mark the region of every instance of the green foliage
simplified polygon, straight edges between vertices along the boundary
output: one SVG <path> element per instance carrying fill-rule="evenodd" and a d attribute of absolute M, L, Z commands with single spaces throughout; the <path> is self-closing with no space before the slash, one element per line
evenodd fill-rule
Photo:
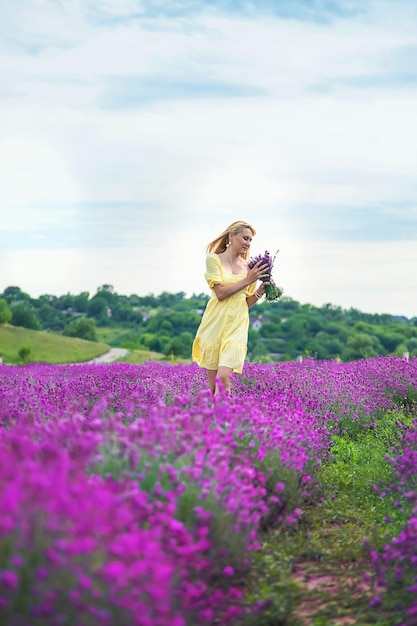
<path fill-rule="evenodd" d="M 417 337 L 411 337 L 407 342 L 407 347 L 409 351 L 410 355 L 414 355 L 417 356 Z"/>
<path fill-rule="evenodd" d="M 128 324 L 132 326 L 140 325 L 143 321 L 143 315 L 139 312 L 135 312 L 129 304 L 125 304 L 117 302 L 111 310 L 111 316 L 113 322 L 117 322 L 121 324 Z"/>
<path fill-rule="evenodd" d="M 383 483 L 388 483 L 392 475 L 392 468 L 388 461 L 388 456 L 399 443 L 404 426 L 410 423 L 410 418 L 403 413 L 392 412 L 383 415 L 371 430 L 363 431 L 355 440 L 337 435 L 333 436 L 333 445 L 330 452 L 332 459 L 321 467 L 320 474 L 320 479 L 335 496 L 334 502 L 335 515 L 343 500 L 343 506 L 352 507 L 355 502 L 361 502 L 360 510 L 364 508 L 372 511 L 372 517 L 375 521 L 383 519 L 385 515 L 389 515 L 392 520 L 396 520 L 401 526 L 406 520 L 404 511 L 411 506 L 402 498 L 403 509 L 393 506 L 393 502 L 388 498 L 383 499 L 373 491 L 373 486 Z"/>
<path fill-rule="evenodd" d="M 63 317 L 57 309 L 56 309 L 47 302 L 44 302 L 40 308 L 38 308 L 37 313 L 43 329 L 48 329 L 58 331 L 60 331 L 64 328 L 65 324 Z"/>
<path fill-rule="evenodd" d="M 317 357 L 319 359 L 332 359 L 336 358 L 341 355 L 344 349 L 344 342 L 338 337 L 325 331 L 320 331 L 316 334 L 315 341 L 316 339 Z"/>
<path fill-rule="evenodd" d="M 17 301 L 12 303 L 10 308 L 12 313 L 11 324 L 15 326 L 19 326 L 30 329 L 37 330 L 41 330 L 41 325 L 31 305 L 26 303 L 22 301 Z"/>
<path fill-rule="evenodd" d="M 405 351 L 417 356 L 417 317 L 411 320 L 386 314 L 380 315 L 363 313 L 355 309 L 344 310 L 340 307 L 328 303 L 319 308 L 309 304 L 302 304 L 284 295 L 278 302 L 262 302 L 251 308 L 248 338 L 248 360 L 255 362 L 268 362 L 294 360 L 299 356 L 308 354 L 314 358 L 352 360 L 377 355 L 394 354 L 401 357 Z M 0 297 L 14 313 L 12 323 L 27 327 L 62 332 L 82 313 L 95 321 L 98 328 L 118 328 L 117 338 L 125 332 L 125 346 L 120 339 L 118 345 L 132 350 L 145 349 L 175 358 L 190 359 L 192 339 L 195 335 L 208 299 L 208 294 L 194 294 L 188 299 L 184 292 L 126 296 L 116 293 L 111 284 L 100 286 L 91 298 L 87 291 L 77 295 L 66 294 L 61 296 L 43 295 L 34 300 L 17 286 L 8 287 Z M 251 325 L 256 319 L 261 327 Z"/>
<path fill-rule="evenodd" d="M 348 337 L 346 344 L 347 348 L 345 355 L 347 358 L 352 360 L 372 357 L 378 354 L 375 348 L 373 337 L 363 332 L 358 332 Z"/>
<path fill-rule="evenodd" d="M 17 286 L 9 286 L 4 290 L 3 295 L 9 305 L 16 302 L 30 302 L 30 296 L 24 292 Z"/>
<path fill-rule="evenodd" d="M 283 626 L 290 625 L 295 626 L 294 613 L 301 600 L 301 591 L 300 586 L 291 576 L 291 560 L 281 552 L 278 545 L 271 547 L 267 542 L 261 551 L 255 555 L 247 587 L 245 602 L 252 609 L 247 617 L 242 622 L 242 626 Z M 258 607 L 258 610 L 253 610 L 253 607 Z"/>
<path fill-rule="evenodd" d="M 262 342 L 254 342 L 254 346 L 250 352 L 250 359 L 252 362 L 256 362 L 260 363 L 263 362 L 272 362 L 272 360 L 269 356 L 268 347 L 266 343 Z"/>
<path fill-rule="evenodd" d="M 73 297 L 72 307 L 73 307 L 75 311 L 82 313 L 87 313 L 89 300 L 89 293 L 87 292 L 83 292 L 77 296 Z"/>
<path fill-rule="evenodd" d="M 267 322 L 263 323 L 259 331 L 259 336 L 263 338 L 275 338 L 281 336 L 282 332 L 281 324 L 279 322 L 275 322 L 271 321 L 272 322 Z"/>
<path fill-rule="evenodd" d="M 88 306 L 87 313 L 89 317 L 96 319 L 96 321 L 101 322 L 107 321 L 108 315 L 108 303 L 106 298 L 99 296 L 95 296 L 90 302 Z"/>
<path fill-rule="evenodd" d="M 0 299 L 0 324 L 9 323 L 12 318 L 12 313 L 8 306 L 7 301 L 4 299 Z"/>
<path fill-rule="evenodd" d="M 95 322 L 94 320 L 82 317 L 72 321 L 65 327 L 62 334 L 69 337 L 76 337 L 90 341 L 97 342 L 98 340 L 96 330 Z"/>
<path fill-rule="evenodd" d="M 407 351 L 408 353 L 408 346 L 404 343 L 399 343 L 395 349 L 393 353 L 396 356 L 401 358 Z"/>
<path fill-rule="evenodd" d="M 31 359 L 32 355 L 32 351 L 30 347 L 26 346 L 22 346 L 18 351 L 18 356 L 21 362 L 24 364 L 28 363 Z"/>
<path fill-rule="evenodd" d="M 164 352 L 167 355 L 172 355 L 175 357 L 182 357 L 186 358 L 191 356 L 192 345 L 194 337 L 191 333 L 187 332 L 181 332 L 178 337 L 174 337 L 166 346 Z"/>
<path fill-rule="evenodd" d="M 404 335 L 400 332 L 391 332 L 387 331 L 386 333 L 382 333 L 380 337 L 380 341 L 386 350 L 392 353 L 396 351 L 397 347 L 398 346 L 403 343 L 404 347 L 406 348 L 404 339 Z"/>

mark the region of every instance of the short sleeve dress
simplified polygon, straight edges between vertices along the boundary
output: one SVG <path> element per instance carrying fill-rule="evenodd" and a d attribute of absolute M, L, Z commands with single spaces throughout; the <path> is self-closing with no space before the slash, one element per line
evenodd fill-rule
<path fill-rule="evenodd" d="M 212 253 L 207 255 L 205 277 L 212 293 L 194 340 L 192 350 L 192 359 L 202 367 L 211 370 L 217 370 L 219 366 L 228 366 L 234 371 L 241 374 L 247 350 L 247 340 L 249 321 L 249 316 L 246 298 L 256 292 L 256 282 L 224 300 L 219 301 L 213 288 L 217 284 L 225 285 L 236 282 L 244 278 L 245 274 L 236 275 L 228 271 L 222 264 L 218 254 Z"/>

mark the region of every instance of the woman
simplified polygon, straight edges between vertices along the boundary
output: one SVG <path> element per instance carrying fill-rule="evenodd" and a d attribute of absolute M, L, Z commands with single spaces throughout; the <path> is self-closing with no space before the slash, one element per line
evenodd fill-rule
<path fill-rule="evenodd" d="M 247 350 L 247 339 L 249 320 L 248 309 L 265 294 L 265 282 L 256 289 L 256 282 L 266 275 L 267 264 L 258 263 L 250 270 L 248 266 L 250 245 L 255 232 L 254 228 L 246 222 L 236 220 L 224 232 L 208 245 L 207 250 L 205 277 L 212 292 L 193 343 L 192 354 L 193 360 L 206 369 L 209 387 L 214 394 L 219 392 L 217 379 L 228 394 L 230 391 L 232 371 L 241 374 Z"/>

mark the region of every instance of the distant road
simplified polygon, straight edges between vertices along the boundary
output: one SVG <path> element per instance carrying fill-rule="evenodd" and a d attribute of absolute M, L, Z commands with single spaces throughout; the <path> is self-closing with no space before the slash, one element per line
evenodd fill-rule
<path fill-rule="evenodd" d="M 124 356 L 128 353 L 128 349 L 118 348 L 111 348 L 109 351 L 89 361 L 89 363 L 111 363 Z"/>

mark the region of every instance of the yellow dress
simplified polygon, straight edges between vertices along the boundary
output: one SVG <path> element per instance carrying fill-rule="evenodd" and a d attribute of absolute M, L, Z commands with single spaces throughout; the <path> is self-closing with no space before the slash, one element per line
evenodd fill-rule
<path fill-rule="evenodd" d="M 207 255 L 205 277 L 212 293 L 194 340 L 192 350 L 192 359 L 197 362 L 199 366 L 211 370 L 217 370 L 219 366 L 228 366 L 238 373 L 242 372 L 244 362 L 247 350 L 247 340 L 249 321 L 249 316 L 246 298 L 254 294 L 256 287 L 256 282 L 222 301 L 219 301 L 213 288 L 215 284 L 225 285 L 237 282 L 243 278 L 246 274 L 235 275 L 227 270 L 222 264 L 218 254 L 212 253 Z"/>

